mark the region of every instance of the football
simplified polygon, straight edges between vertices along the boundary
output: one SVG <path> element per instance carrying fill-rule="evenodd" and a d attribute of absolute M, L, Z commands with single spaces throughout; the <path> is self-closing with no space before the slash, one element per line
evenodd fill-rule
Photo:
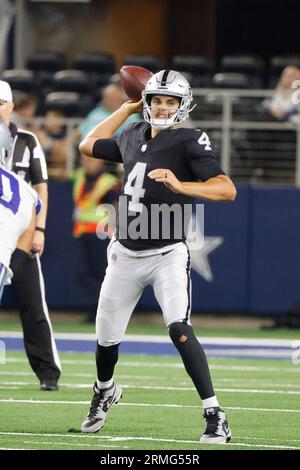
<path fill-rule="evenodd" d="M 120 73 L 121 82 L 127 96 L 134 102 L 138 102 L 142 98 L 141 94 L 144 89 L 146 84 L 153 74 L 152 72 L 142 67 L 126 65 L 121 68 Z"/>

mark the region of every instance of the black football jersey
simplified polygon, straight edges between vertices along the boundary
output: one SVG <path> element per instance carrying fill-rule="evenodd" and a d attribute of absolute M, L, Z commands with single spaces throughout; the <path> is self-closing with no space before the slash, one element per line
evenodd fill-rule
<path fill-rule="evenodd" d="M 171 170 L 179 180 L 184 182 L 203 181 L 224 173 L 216 161 L 207 132 L 200 130 L 183 128 L 169 129 L 160 132 L 155 138 L 151 138 L 151 125 L 142 121 L 128 125 L 125 129 L 116 139 L 102 139 L 95 142 L 93 153 L 95 157 L 124 162 L 125 176 L 120 198 L 116 236 L 120 243 L 131 250 L 142 250 L 160 248 L 181 241 L 185 240 L 192 209 L 194 198 L 173 192 L 162 183 L 149 179 L 148 174 L 152 169 L 165 168 Z"/>

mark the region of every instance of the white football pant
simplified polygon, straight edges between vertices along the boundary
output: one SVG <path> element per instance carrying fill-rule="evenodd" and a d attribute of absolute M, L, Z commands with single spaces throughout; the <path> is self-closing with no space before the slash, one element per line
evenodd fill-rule
<path fill-rule="evenodd" d="M 183 242 L 177 243 L 157 250 L 133 251 L 126 248 L 113 238 L 108 248 L 108 265 L 100 293 L 96 321 L 96 332 L 99 345 L 108 346 L 120 343 L 123 338 L 131 315 L 145 287 L 149 285 L 153 287 L 154 293 L 162 311 L 164 320 L 167 327 L 175 322 L 187 321 L 190 325 L 191 297 L 190 264 L 190 257 L 187 244 Z"/>

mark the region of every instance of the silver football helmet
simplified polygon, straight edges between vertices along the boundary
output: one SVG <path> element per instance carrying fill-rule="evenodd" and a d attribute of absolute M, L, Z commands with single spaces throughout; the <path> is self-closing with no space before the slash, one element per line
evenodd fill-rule
<path fill-rule="evenodd" d="M 0 120 L 0 165 L 4 167 L 10 169 L 10 161 L 9 163 L 10 158 L 13 139 L 12 138 L 9 128 Z"/>
<path fill-rule="evenodd" d="M 188 118 L 189 114 L 196 105 L 192 107 L 191 106 L 193 99 L 191 87 L 183 75 L 176 71 L 170 70 L 162 70 L 151 77 L 147 83 L 142 93 L 143 105 L 143 110 L 144 120 L 159 130 L 162 130 L 170 128 L 175 124 L 181 123 Z M 172 117 L 163 119 L 155 119 L 152 114 L 151 105 L 151 99 L 153 95 L 157 95 L 172 96 L 178 98 L 180 103 L 179 107 L 176 112 Z"/>

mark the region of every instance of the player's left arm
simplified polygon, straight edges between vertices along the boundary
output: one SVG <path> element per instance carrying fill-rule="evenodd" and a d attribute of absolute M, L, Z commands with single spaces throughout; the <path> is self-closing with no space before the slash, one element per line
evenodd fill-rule
<path fill-rule="evenodd" d="M 171 170 L 159 168 L 151 171 L 148 176 L 158 182 L 162 182 L 173 192 L 178 193 L 195 198 L 199 198 L 210 201 L 231 201 L 235 200 L 237 192 L 234 184 L 230 178 L 226 175 L 218 164 L 212 150 L 210 140 L 205 132 L 199 133 L 193 130 L 192 133 L 192 138 L 185 142 L 185 153 L 188 164 L 195 179 L 200 181 L 180 181 Z"/>
<path fill-rule="evenodd" d="M 33 258 L 37 252 L 41 257 L 44 251 L 45 239 L 45 233 L 39 229 L 45 230 L 46 224 L 47 213 L 48 203 L 48 184 L 45 182 L 34 185 L 32 187 L 36 190 L 41 201 L 41 208 L 39 213 L 36 218 L 36 227 L 33 239 L 32 250 L 33 248 L 32 254 Z"/>

